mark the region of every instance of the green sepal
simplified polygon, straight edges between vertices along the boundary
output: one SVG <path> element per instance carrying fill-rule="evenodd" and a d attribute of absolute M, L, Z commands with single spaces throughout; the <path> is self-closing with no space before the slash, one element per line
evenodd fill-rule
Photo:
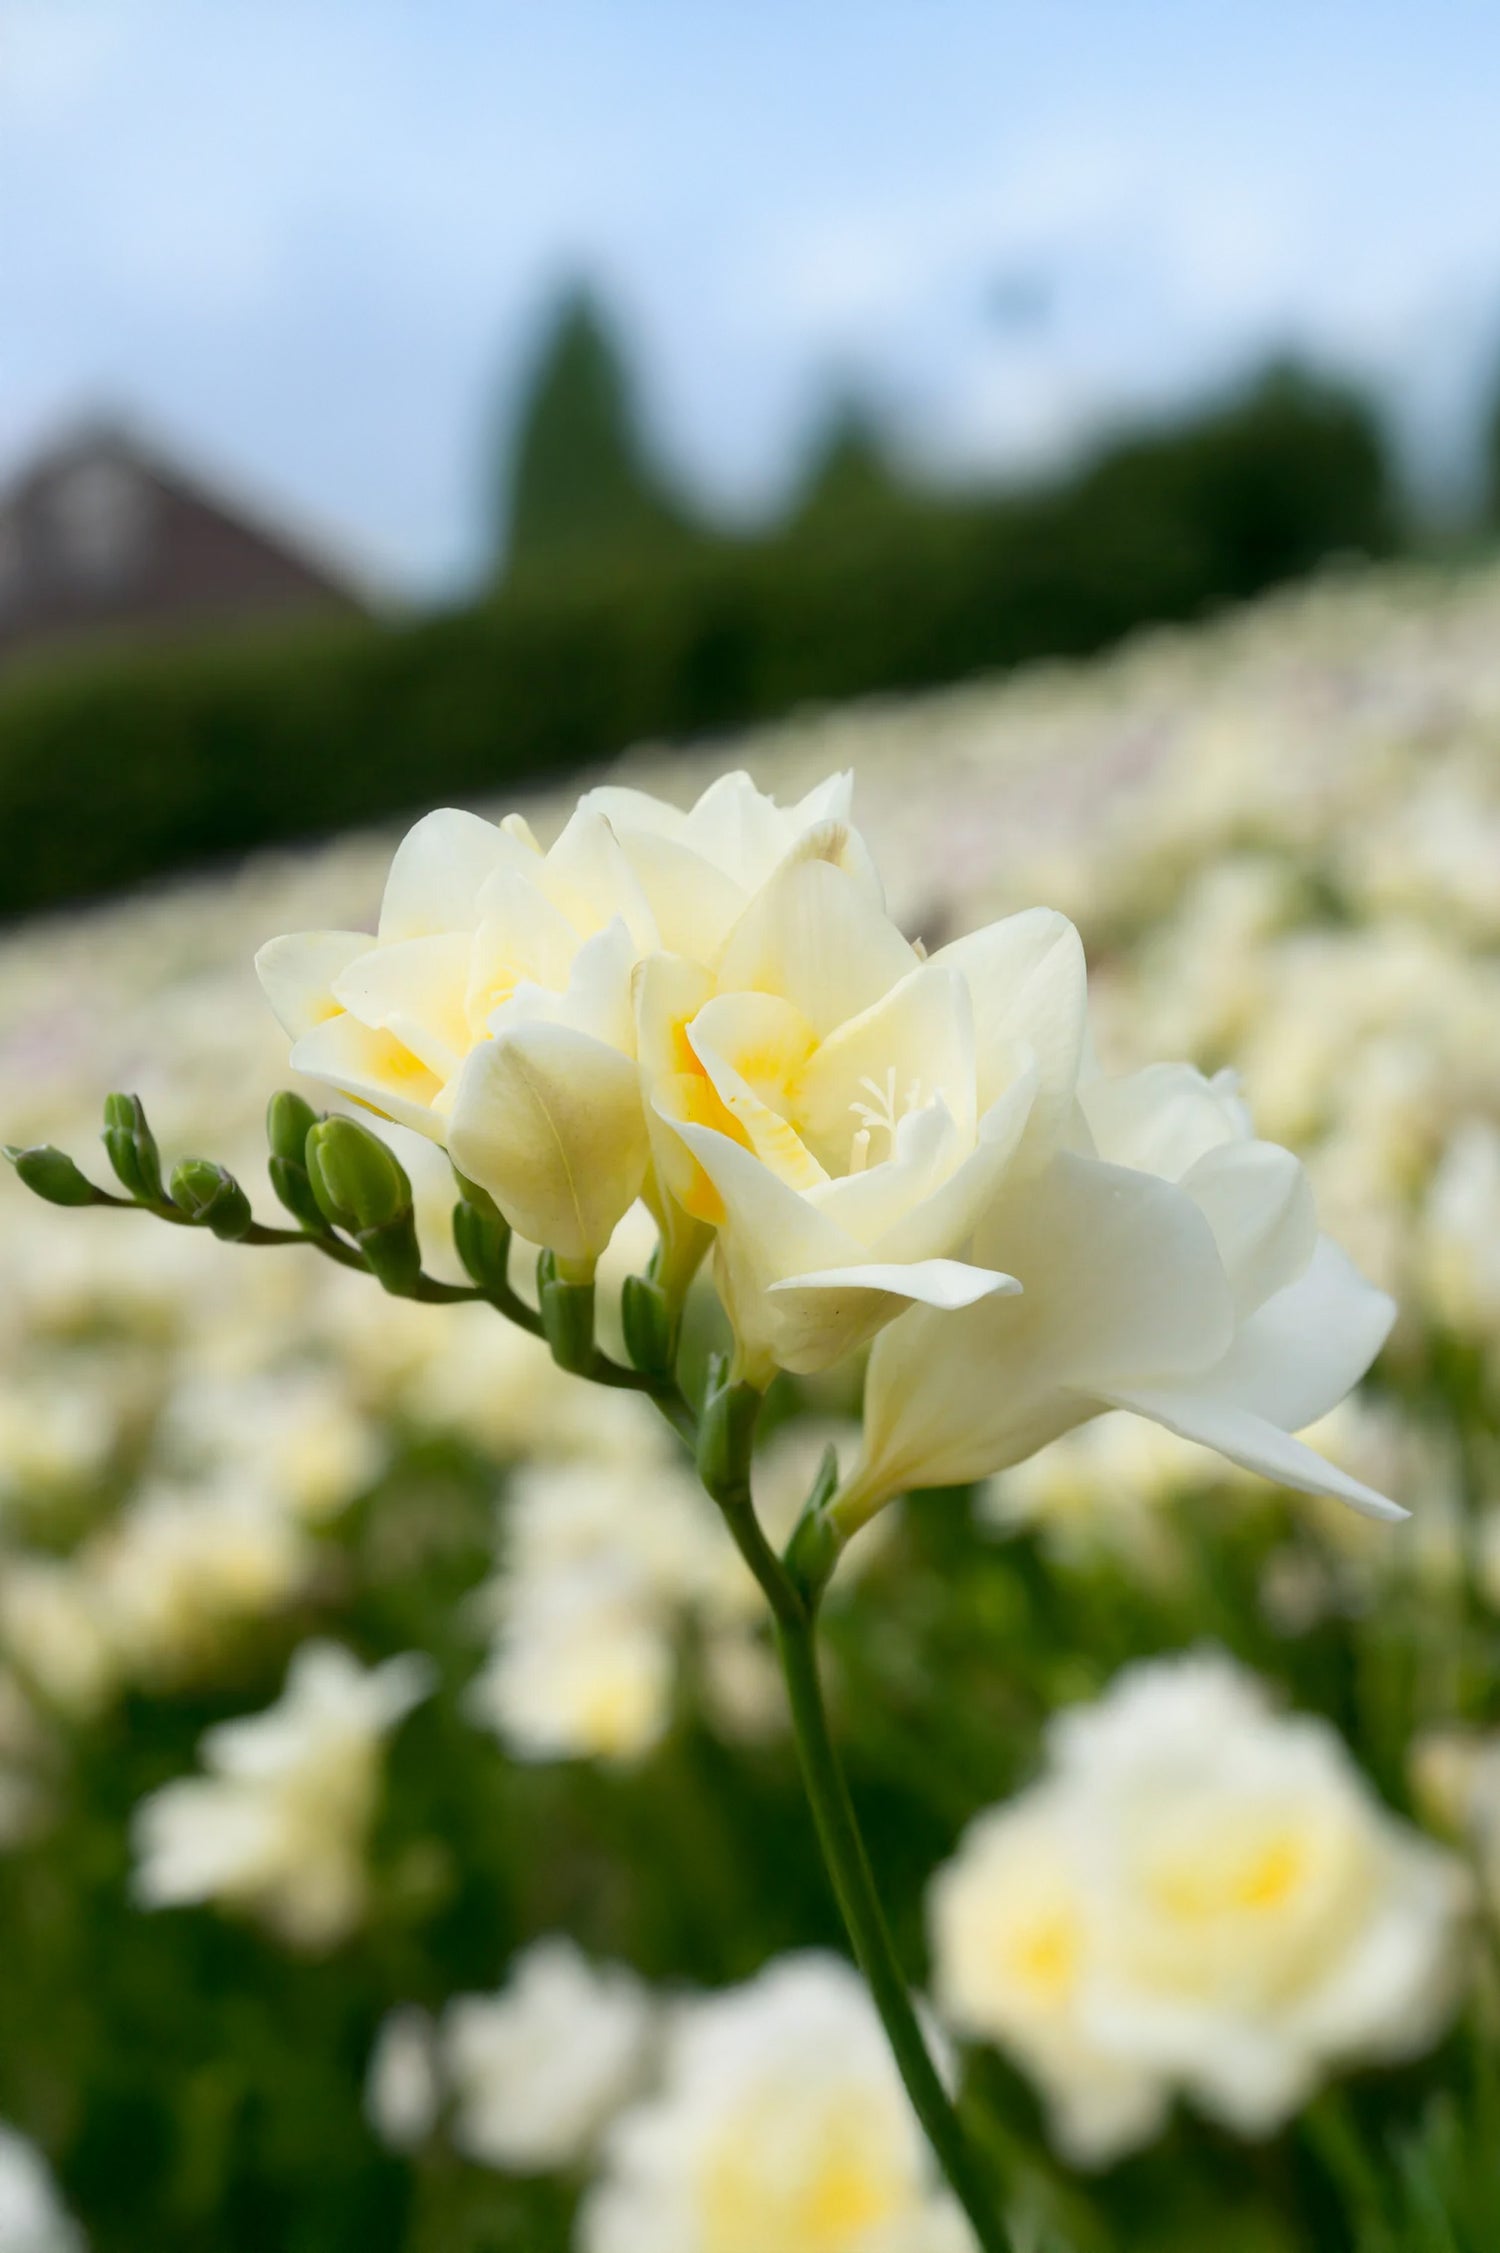
<path fill-rule="evenodd" d="M 409 1211 L 378 1228 L 356 1232 L 355 1241 L 370 1269 L 388 1292 L 397 1296 L 411 1296 L 422 1272 L 421 1253 L 413 1214 Z"/>
<path fill-rule="evenodd" d="M 654 1376 L 670 1376 L 676 1365 L 681 1311 L 673 1306 L 662 1286 L 647 1275 L 632 1274 L 624 1280 L 621 1302 L 621 1321 L 627 1351 L 635 1368 Z"/>
<path fill-rule="evenodd" d="M 110 1201 L 83 1173 L 67 1153 L 51 1145 L 23 1146 L 5 1145 L 3 1154 L 12 1164 L 19 1178 L 32 1192 L 51 1204 L 68 1207 L 81 1207 Z"/>
<path fill-rule="evenodd" d="M 112 1168 L 130 1196 L 140 1202 L 158 1206 L 166 1202 L 158 1148 L 138 1096 L 114 1092 L 106 1098 L 102 1137 Z"/>
<path fill-rule="evenodd" d="M 544 1333 L 557 1365 L 574 1374 L 588 1374 L 595 1357 L 595 1287 L 593 1281 L 574 1281 L 559 1275 L 556 1255 L 545 1249 L 539 1256 L 537 1274 L 540 1314 Z"/>
<path fill-rule="evenodd" d="M 194 1225 L 206 1226 L 220 1240 L 237 1241 L 243 1238 L 254 1222 L 248 1197 L 232 1174 L 218 1162 L 200 1158 L 186 1158 L 173 1169 L 170 1185 L 172 1201 Z"/>

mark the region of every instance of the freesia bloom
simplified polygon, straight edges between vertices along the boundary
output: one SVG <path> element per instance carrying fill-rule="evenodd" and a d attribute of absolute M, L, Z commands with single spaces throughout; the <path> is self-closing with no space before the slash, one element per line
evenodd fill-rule
<path fill-rule="evenodd" d="M 535 1943 L 517 1960 L 506 1987 L 494 1996 L 459 1996 L 445 2010 L 440 2035 L 441 2057 L 458 2104 L 452 2134 L 458 2149 L 481 2164 L 516 2173 L 563 2170 L 587 2158 L 603 2128 L 639 2089 L 655 2033 L 656 2007 L 640 1981 L 620 1966 L 593 1967 L 569 1939 L 554 1937 Z"/>
<path fill-rule="evenodd" d="M 365 1907 L 365 1845 L 374 1808 L 383 1738 L 431 1689 L 428 1662 L 410 1653 L 367 1670 L 339 1646 L 315 1641 L 296 1652 L 280 1702 L 259 1715 L 221 1725 L 202 1740 L 211 1775 L 169 1783 L 136 1811 L 137 1895 L 148 1908 L 215 1900 L 254 1911 L 292 1945 L 314 1950 L 331 1946 L 357 1925 Z"/>
<path fill-rule="evenodd" d="M 874 2253 L 965 2253 L 972 2242 L 961 2217 L 937 2188 L 933 2166 L 867 1995 L 854 1970 L 837 1958 L 810 1954 L 780 1960 L 745 1986 L 683 2005 L 670 2032 L 664 2081 L 658 2092 L 622 2115 L 605 2142 L 602 2178 L 584 2204 L 578 2243 L 588 2253 Z"/>
<path fill-rule="evenodd" d="M 1374 1515 L 1402 1516 L 1392 1503 L 1291 1436 L 1324 1415 L 1358 1382 L 1385 1338 L 1395 1309 L 1318 1230 L 1307 1176 L 1291 1153 L 1257 1138 L 1228 1077 L 1209 1080 L 1184 1064 L 1081 1084 L 1072 1147 L 1059 1152 L 1040 1176 L 1002 1185 L 976 1229 L 972 1258 L 1020 1279 L 1022 1296 L 986 1299 L 953 1314 L 916 1307 L 882 1333 L 872 1355 L 866 1391 L 864 1451 L 833 1511 L 845 1531 L 861 1523 L 890 1496 L 911 1486 L 965 1483 L 1006 1467 L 1108 1407 L 1128 1408 L 1266 1478 L 1313 1493 L 1337 1496 Z"/>
<path fill-rule="evenodd" d="M 793 807 L 781 810 L 738 773 L 720 778 L 686 815 L 639 792 L 612 786 L 586 794 L 554 845 L 544 854 L 519 815 L 496 825 L 451 808 L 428 815 L 408 833 L 391 864 L 376 934 L 324 930 L 277 938 L 262 949 L 256 963 L 271 1006 L 294 1041 L 293 1066 L 385 1116 L 447 1145 L 462 1170 L 489 1189 L 520 1233 L 574 1262 L 594 1260 L 647 1180 L 648 1144 L 636 1069 L 631 974 L 641 957 L 663 948 L 695 962 L 713 959 L 738 915 L 804 833 L 845 820 L 850 780 L 836 776 Z"/>
<path fill-rule="evenodd" d="M 1271 2133 L 1337 2065 L 1412 2056 L 1437 2039 L 1457 2000 L 1467 1882 L 1455 1859 L 1385 1812 L 1326 1722 L 1271 1712 L 1258 1683 L 1221 1656 L 1203 1655 L 1128 1668 L 1098 1706 L 1063 1713 L 1051 1730 L 1051 1772 L 1028 1793 L 980 1818 L 935 1883 L 930 1901 L 939 2006 L 956 2029 L 1003 2045 L 1034 2073 L 1051 2104 L 1056 2138 L 1076 2158 L 1099 2161 L 1148 2139 L 1159 2127 L 1174 2089 L 1246 2136 Z"/>
<path fill-rule="evenodd" d="M 862 871 L 809 852 L 790 858 L 744 914 L 713 970 L 660 957 L 642 967 L 638 1008 L 641 1070 L 654 1120 L 659 1175 L 681 1206 L 717 1229 L 716 1274 L 748 1377 L 763 1383 L 777 1366 L 804 1373 L 831 1366 L 912 1301 L 950 1309 L 1015 1287 L 1005 1276 L 957 1257 L 1022 1149 L 1039 1163 L 1069 1111 L 1086 1028 L 1082 944 L 1066 919 L 1041 909 L 1010 917 L 924 958 L 892 924 Z"/>

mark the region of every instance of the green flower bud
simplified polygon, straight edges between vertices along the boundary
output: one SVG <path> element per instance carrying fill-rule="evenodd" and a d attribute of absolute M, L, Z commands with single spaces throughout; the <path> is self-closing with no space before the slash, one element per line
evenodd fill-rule
<path fill-rule="evenodd" d="M 755 1429 L 764 1398 L 760 1389 L 745 1382 L 726 1382 L 722 1362 L 715 1360 L 700 1420 L 697 1459 L 699 1476 L 707 1492 L 723 1506 L 748 1505 L 750 1498 L 750 1466 Z"/>
<path fill-rule="evenodd" d="M 539 1257 L 537 1273 L 540 1311 L 544 1333 L 557 1365 L 573 1373 L 587 1374 L 594 1357 L 595 1286 L 592 1280 L 578 1281 L 560 1275 L 555 1253 L 544 1250 Z"/>
<path fill-rule="evenodd" d="M 675 1366 L 680 1318 L 659 1283 L 644 1275 L 628 1275 L 622 1290 L 621 1317 L 627 1351 L 635 1367 L 651 1375 L 669 1375 Z"/>
<path fill-rule="evenodd" d="M 308 1135 L 320 1117 L 300 1095 L 290 1090 L 280 1090 L 272 1096 L 268 1106 L 266 1122 L 267 1139 L 272 1155 L 300 1167 L 305 1167 L 305 1148 Z"/>
<path fill-rule="evenodd" d="M 173 1203 L 196 1225 L 205 1226 L 223 1241 L 238 1241 L 249 1231 L 253 1218 L 248 1197 L 233 1176 L 222 1165 L 206 1159 L 190 1158 L 182 1160 L 173 1170 L 170 1186 Z"/>
<path fill-rule="evenodd" d="M 389 1147 L 370 1131 L 348 1119 L 333 1116 L 315 1123 L 306 1137 L 305 1163 L 317 1202 L 327 1221 L 353 1235 L 385 1226 L 412 1210 L 412 1193 L 407 1176 Z"/>
<path fill-rule="evenodd" d="M 509 1260 L 512 1230 L 487 1193 L 454 1170 L 462 1196 L 453 1208 L 452 1223 L 455 1246 L 466 1272 L 481 1289 L 502 1292 L 508 1288 Z"/>
<path fill-rule="evenodd" d="M 103 1195 L 84 1175 L 68 1154 L 50 1145 L 26 1147 L 6 1145 L 3 1151 L 23 1183 L 45 1201 L 59 1206 L 80 1207 L 105 1201 Z"/>
<path fill-rule="evenodd" d="M 304 1229 L 325 1234 L 328 1225 L 315 1197 L 306 1168 L 305 1151 L 307 1136 L 318 1123 L 318 1116 L 300 1096 L 284 1089 L 271 1097 L 266 1122 L 269 1148 L 268 1174 L 277 1199 Z"/>
<path fill-rule="evenodd" d="M 847 1538 L 834 1520 L 828 1516 L 826 1507 L 838 1487 L 838 1461 L 835 1447 L 828 1445 L 786 1554 L 787 1568 L 805 1597 L 814 1605 L 831 1577 Z"/>
<path fill-rule="evenodd" d="M 114 1092 L 105 1099 L 103 1141 L 114 1172 L 131 1196 L 141 1202 L 159 1205 L 166 1201 L 158 1149 L 138 1096 Z"/>
<path fill-rule="evenodd" d="M 311 1188 L 324 1220 L 349 1233 L 377 1278 L 394 1295 L 410 1295 L 422 1271 L 409 1179 L 392 1152 L 377 1136 L 351 1120 L 337 1117 L 317 1121 L 306 1138 L 306 1166 Z"/>

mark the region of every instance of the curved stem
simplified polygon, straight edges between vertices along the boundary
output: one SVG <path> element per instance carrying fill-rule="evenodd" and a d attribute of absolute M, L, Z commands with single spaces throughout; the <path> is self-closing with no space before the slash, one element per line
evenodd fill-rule
<path fill-rule="evenodd" d="M 816 1649 L 816 1606 L 799 1599 L 796 1609 L 775 1605 L 776 1634 L 802 1773 L 824 1860 L 859 1968 L 866 1979 L 908 2094 L 949 2185 L 968 2218 L 982 2253 L 1011 2253 L 1011 2243 L 998 2209 L 994 2190 L 978 2162 L 930 2054 L 900 1968 L 827 1717 Z"/>

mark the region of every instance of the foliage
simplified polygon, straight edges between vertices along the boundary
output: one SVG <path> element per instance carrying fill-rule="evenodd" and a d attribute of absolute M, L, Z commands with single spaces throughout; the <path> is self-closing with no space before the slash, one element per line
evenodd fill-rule
<path fill-rule="evenodd" d="M 180 865 L 570 771 L 640 740 L 681 739 L 827 701 L 882 694 L 1106 645 L 1149 620 L 1192 618 L 1339 555 L 1384 553 L 1396 538 L 1386 465 L 1367 411 L 1341 391 L 1285 375 L 1183 429 L 1122 440 L 1058 486 L 990 500 L 924 497 L 814 509 L 782 534 L 743 543 L 704 542 L 647 557 L 602 546 L 586 565 L 521 571 L 480 609 L 398 625 L 327 629 L 148 656 L 104 656 L 17 672 L 0 691 L 0 815 L 10 847 L 0 885 L 0 912 L 14 914 L 141 880 Z"/>

